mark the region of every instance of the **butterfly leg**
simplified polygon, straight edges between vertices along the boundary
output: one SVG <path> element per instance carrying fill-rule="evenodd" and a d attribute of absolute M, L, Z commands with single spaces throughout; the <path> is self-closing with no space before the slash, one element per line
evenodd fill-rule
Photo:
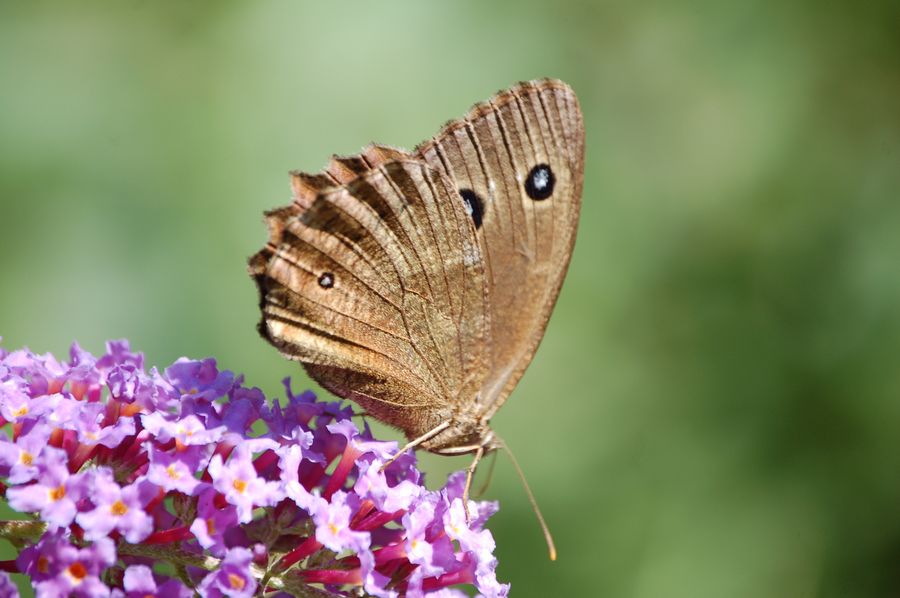
<path fill-rule="evenodd" d="M 409 442 L 384 464 L 380 467 L 379 472 L 383 472 L 387 467 L 408 450 L 414 448 L 438 434 L 451 425 L 451 421 L 445 421 L 424 434 Z"/>
<path fill-rule="evenodd" d="M 483 445 L 477 448 L 472 462 L 467 470 L 466 480 L 462 497 L 465 516 L 467 524 L 470 522 L 470 515 L 468 507 L 468 498 L 472 480 L 478 464 L 486 451 Z"/>

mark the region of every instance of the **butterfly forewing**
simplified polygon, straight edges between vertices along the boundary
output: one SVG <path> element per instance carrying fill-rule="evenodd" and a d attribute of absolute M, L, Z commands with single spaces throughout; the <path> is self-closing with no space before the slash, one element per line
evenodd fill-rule
<path fill-rule="evenodd" d="M 559 291 L 572 251 L 580 206 L 584 140 L 582 118 L 574 93 L 565 83 L 548 79 L 520 84 L 473 108 L 465 118 L 448 124 L 435 138 L 419 147 L 416 152 L 433 167 L 445 173 L 463 195 L 472 194 L 481 203 L 480 224 L 476 233 L 484 260 L 490 298 L 491 328 L 486 334 L 490 359 L 489 377 L 482 391 L 482 404 L 488 417 L 501 405 L 529 363 L 541 339 Z M 552 187 L 550 195 L 541 192 Z"/>

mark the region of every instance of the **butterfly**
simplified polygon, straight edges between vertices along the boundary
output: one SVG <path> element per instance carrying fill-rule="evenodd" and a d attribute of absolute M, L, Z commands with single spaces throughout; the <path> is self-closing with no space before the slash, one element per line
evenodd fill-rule
<path fill-rule="evenodd" d="M 572 255 L 580 209 L 584 162 L 584 127 L 579 103 L 573 90 L 560 80 L 544 79 L 517 84 L 474 106 L 464 117 L 447 123 L 436 136 L 410 151 L 371 143 L 357 156 L 333 157 L 322 173 L 291 172 L 293 203 L 266 213 L 270 239 L 264 248 L 249 259 L 249 271 L 259 289 L 261 315 L 259 333 L 287 357 L 301 362 L 310 376 L 330 392 L 358 403 L 371 416 L 403 431 L 410 441 L 400 452 L 416 447 L 443 455 L 475 454 L 466 481 L 466 497 L 477 462 L 488 452 L 505 446 L 488 425 L 527 368 L 542 338 Z M 527 487 L 554 557 L 556 551 Z"/>

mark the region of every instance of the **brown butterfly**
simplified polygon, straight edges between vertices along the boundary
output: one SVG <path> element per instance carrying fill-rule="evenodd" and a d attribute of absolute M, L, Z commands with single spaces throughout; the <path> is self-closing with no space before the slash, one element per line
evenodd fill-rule
<path fill-rule="evenodd" d="M 543 335 L 570 260 L 579 216 L 584 161 L 584 128 L 578 101 L 572 89 L 562 81 L 546 79 L 518 84 L 473 107 L 464 118 L 447 123 L 437 135 L 411 152 L 373 144 L 354 157 L 333 157 L 322 174 L 292 173 L 293 203 L 267 213 L 270 242 L 249 260 L 249 270 L 259 287 L 262 315 L 259 332 L 288 358 L 302 362 L 310 376 L 334 394 L 357 402 L 372 416 L 405 432 L 410 442 L 403 450 L 418 447 L 444 455 L 475 453 L 466 484 L 467 493 L 476 464 L 486 452 L 504 446 L 488 425 L 529 364 Z M 544 526 L 553 559 L 556 552 Z"/>

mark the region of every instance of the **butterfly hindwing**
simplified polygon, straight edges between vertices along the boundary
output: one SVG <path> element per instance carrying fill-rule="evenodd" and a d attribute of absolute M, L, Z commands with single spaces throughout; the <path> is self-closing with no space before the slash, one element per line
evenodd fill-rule
<path fill-rule="evenodd" d="M 482 333 L 487 327 L 487 297 L 479 247 L 474 235 L 474 228 L 446 178 L 418 160 L 389 160 L 360 171 L 346 183 L 321 191 L 304 210 L 284 209 L 270 214 L 270 245 L 250 261 L 260 289 L 263 315 L 261 331 L 285 354 L 304 363 L 312 377 L 335 393 L 355 400 L 374 415 L 411 433 L 452 412 L 453 401 L 462 393 L 474 395 L 485 377 Z"/>

